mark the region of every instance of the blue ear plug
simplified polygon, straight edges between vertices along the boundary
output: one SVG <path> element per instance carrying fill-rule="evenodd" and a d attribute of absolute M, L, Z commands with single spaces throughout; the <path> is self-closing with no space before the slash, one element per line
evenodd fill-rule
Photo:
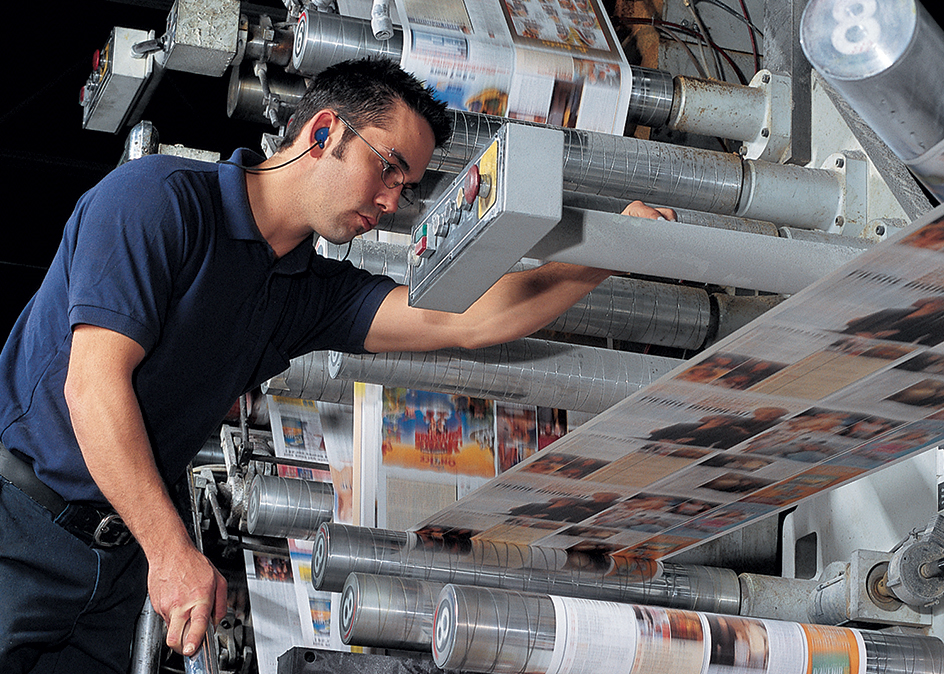
<path fill-rule="evenodd" d="M 324 144 L 329 134 L 329 127 L 321 127 L 315 131 L 314 137 L 317 144 L 321 149 L 324 149 Z"/>

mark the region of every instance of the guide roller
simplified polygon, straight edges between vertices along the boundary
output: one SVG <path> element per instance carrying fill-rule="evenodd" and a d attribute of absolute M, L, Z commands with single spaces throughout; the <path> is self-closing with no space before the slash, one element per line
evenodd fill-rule
<path fill-rule="evenodd" d="M 938 638 L 874 632 L 849 628 L 774 621 L 663 608 L 505 591 L 491 588 L 464 587 L 450 584 L 442 589 L 434 615 L 433 658 L 442 669 L 496 673 L 577 674 L 605 671 L 621 671 L 633 674 L 700 674 L 704 672 L 776 672 L 780 674 L 806 674 L 810 672 L 848 672 L 918 674 L 940 672 L 944 664 L 944 644 Z"/>
<path fill-rule="evenodd" d="M 735 571 L 711 567 L 670 564 L 644 559 L 607 556 L 605 568 L 574 559 L 574 552 L 505 542 L 455 538 L 424 538 L 415 533 L 358 527 L 333 522 L 322 525 L 315 539 L 312 557 L 312 583 L 317 590 L 341 591 L 349 573 L 365 573 L 438 582 L 585 597 L 611 601 L 652 603 L 680 608 L 737 614 L 740 602 L 739 582 Z"/>
<path fill-rule="evenodd" d="M 253 479 L 250 489 L 248 511 L 248 532 L 254 535 L 309 540 L 315 536 L 320 525 L 332 518 L 335 498 L 332 486 L 327 483 L 291 478 L 258 475 Z"/>
<path fill-rule="evenodd" d="M 391 648 L 429 652 L 432 640 L 432 617 L 439 594 L 445 584 L 411 579 L 355 573 L 348 576 L 341 594 L 340 624 L 342 641 L 346 644 L 382 648 Z"/>

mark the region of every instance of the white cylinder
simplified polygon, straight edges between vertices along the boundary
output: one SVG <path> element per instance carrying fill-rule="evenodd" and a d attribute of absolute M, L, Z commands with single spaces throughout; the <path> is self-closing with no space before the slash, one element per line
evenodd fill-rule
<path fill-rule="evenodd" d="M 944 32 L 916 0 L 812 0 L 804 11 L 800 28 L 800 42 L 810 62 L 825 79 L 838 90 L 864 120 L 909 167 L 939 200 L 944 200 L 944 80 L 940 72 L 944 57 Z"/>
<path fill-rule="evenodd" d="M 728 139 L 745 141 L 751 140 L 760 134 L 765 122 L 766 97 L 761 89 L 711 80 L 706 80 L 679 76 L 675 78 L 674 97 L 669 126 L 677 130 Z"/>
<path fill-rule="evenodd" d="M 834 224 L 842 202 L 842 189 L 838 175 L 830 171 L 761 161 L 746 161 L 744 166 L 745 180 L 737 211 L 737 216 L 778 223 L 784 221 L 785 213 L 789 222 L 783 223 L 796 227 L 808 229 L 828 230 Z"/>

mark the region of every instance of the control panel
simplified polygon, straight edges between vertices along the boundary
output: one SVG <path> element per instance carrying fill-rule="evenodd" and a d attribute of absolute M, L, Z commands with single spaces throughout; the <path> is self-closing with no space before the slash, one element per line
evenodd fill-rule
<path fill-rule="evenodd" d="M 410 256 L 409 299 L 411 306 L 460 313 L 469 307 L 560 221 L 562 209 L 564 136 L 561 130 L 507 122 L 479 154 L 460 173 L 426 216 L 413 230 Z"/>
<path fill-rule="evenodd" d="M 115 27 L 104 47 L 93 55 L 93 70 L 80 94 L 80 103 L 83 108 L 82 128 L 115 133 L 119 131 L 144 90 L 145 85 L 153 72 L 153 55 L 136 56 L 132 52 L 132 46 L 153 38 L 153 32 Z"/>

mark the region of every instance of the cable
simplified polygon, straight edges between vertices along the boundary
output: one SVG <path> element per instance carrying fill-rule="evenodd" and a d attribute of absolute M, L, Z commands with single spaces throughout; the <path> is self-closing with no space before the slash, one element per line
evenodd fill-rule
<path fill-rule="evenodd" d="M 760 62 L 758 48 L 748 10 L 745 4 L 744 0 L 739 0 L 740 5 L 744 16 L 744 20 L 748 28 L 748 32 L 752 48 L 752 52 L 754 63 L 754 67 L 755 75 L 760 69 Z"/>
<path fill-rule="evenodd" d="M 687 44 L 674 32 L 664 27 L 656 27 L 657 32 L 670 38 L 676 42 L 688 55 L 692 63 L 701 77 L 707 79 L 709 76 L 698 59 Z"/>
<path fill-rule="evenodd" d="M 764 36 L 763 31 L 754 24 L 750 19 L 745 7 L 744 11 L 740 12 L 729 6 L 720 0 L 695 0 L 695 2 L 706 2 L 719 8 L 727 12 L 746 25 L 760 37 Z M 739 1 L 743 6 L 743 2 Z"/>
<path fill-rule="evenodd" d="M 707 34 L 707 30 L 704 26 L 699 15 L 694 6 L 697 2 L 702 1 L 718 7 L 727 12 L 746 25 L 748 29 L 748 36 L 750 41 L 754 67 L 754 74 L 760 70 L 760 61 L 757 43 L 755 36 L 755 31 L 763 38 L 763 34 L 752 22 L 748 10 L 745 4 L 744 0 L 738 0 L 741 9 L 740 13 L 720 0 L 693 0 L 690 6 L 688 0 L 684 0 L 686 5 L 689 6 L 697 22 L 703 33 Z"/>
<path fill-rule="evenodd" d="M 706 44 L 712 43 L 708 29 L 703 22 L 699 13 L 694 3 L 690 0 L 683 0 L 683 4 L 689 9 L 702 35 Z M 723 67 L 716 51 L 713 54 L 713 59 L 718 75 L 719 80 L 724 81 Z M 705 69 L 709 70 L 704 50 L 704 46 L 700 45 L 703 60 L 705 61 Z"/>
<path fill-rule="evenodd" d="M 316 142 L 298 155 L 291 159 L 275 166 L 260 168 L 247 166 L 228 160 L 221 160 L 217 163 L 234 166 L 249 173 L 262 173 L 277 170 L 285 167 L 300 159 L 313 150 L 320 143 Z"/>
<path fill-rule="evenodd" d="M 724 49 L 720 47 L 708 38 L 704 36 L 699 32 L 682 25 L 653 18 L 648 19 L 631 17 L 627 17 L 621 20 L 627 24 L 640 25 L 650 25 L 657 28 L 662 28 L 687 35 L 704 41 L 722 57 L 726 60 L 737 77 L 740 83 L 746 85 L 748 81 L 741 70 Z"/>

